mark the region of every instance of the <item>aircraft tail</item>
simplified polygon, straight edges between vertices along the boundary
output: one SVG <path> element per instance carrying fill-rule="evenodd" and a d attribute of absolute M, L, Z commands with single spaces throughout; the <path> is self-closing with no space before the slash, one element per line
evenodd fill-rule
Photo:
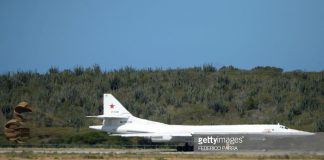
<path fill-rule="evenodd" d="M 117 117 L 115 118 L 122 117 L 127 117 L 132 116 L 131 114 L 112 94 L 104 94 L 103 97 L 103 112 L 104 110 L 103 116 L 108 118 L 109 117 Z"/>

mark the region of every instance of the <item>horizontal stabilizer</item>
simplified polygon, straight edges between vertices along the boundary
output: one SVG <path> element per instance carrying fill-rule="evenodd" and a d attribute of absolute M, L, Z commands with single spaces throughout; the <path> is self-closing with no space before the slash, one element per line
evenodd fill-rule
<path fill-rule="evenodd" d="M 87 116 L 85 117 L 92 118 L 97 118 L 101 119 L 110 118 L 114 118 L 119 119 L 117 118 L 123 119 L 124 118 L 128 118 L 131 116 L 129 115 L 99 115 L 97 116 Z"/>

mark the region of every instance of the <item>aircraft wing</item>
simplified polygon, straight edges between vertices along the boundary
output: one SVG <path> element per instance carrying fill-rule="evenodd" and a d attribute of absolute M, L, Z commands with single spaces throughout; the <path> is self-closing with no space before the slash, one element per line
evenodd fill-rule
<path fill-rule="evenodd" d="M 116 119 L 120 118 L 122 119 L 123 118 L 129 118 L 129 116 L 121 116 L 109 115 L 111 116 L 103 115 L 100 115 L 96 116 L 87 116 L 85 117 L 92 118 L 98 118 L 102 119 L 107 118 L 118 118 Z"/>
<path fill-rule="evenodd" d="M 120 134 L 116 134 L 123 137 L 137 137 L 148 138 L 152 140 L 152 142 L 168 142 L 173 140 L 171 139 L 182 137 L 191 137 L 193 136 L 189 133 L 183 132 L 179 133 L 136 133 Z"/>
<path fill-rule="evenodd" d="M 174 133 L 170 132 L 172 133 L 136 133 L 120 134 L 111 134 L 115 136 L 128 137 L 149 137 L 147 138 L 154 137 L 163 137 L 167 136 L 176 137 L 191 137 L 192 135 L 192 134 L 184 132 L 182 133 Z"/>

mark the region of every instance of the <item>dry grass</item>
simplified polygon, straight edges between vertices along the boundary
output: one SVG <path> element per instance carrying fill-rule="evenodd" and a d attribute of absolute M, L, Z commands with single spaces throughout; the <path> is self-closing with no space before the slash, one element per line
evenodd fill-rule
<path fill-rule="evenodd" d="M 36 154 L 30 151 L 25 151 L 20 153 L 6 153 L 0 154 L 0 160 L 26 160 L 30 159 L 47 160 L 80 160 L 78 159 L 87 160 L 98 160 L 102 159 L 109 160 L 182 160 L 205 159 L 214 159 L 237 160 L 241 159 L 246 160 L 269 160 L 290 159 L 307 160 L 312 159 L 317 160 L 324 159 L 324 155 L 306 154 L 290 154 L 266 155 L 256 154 L 252 155 L 246 154 L 203 154 L 197 153 L 199 154 L 188 153 L 190 154 L 184 153 L 128 153 L 118 154 L 114 153 L 108 154 L 60 154 L 56 153 L 46 154 Z"/>

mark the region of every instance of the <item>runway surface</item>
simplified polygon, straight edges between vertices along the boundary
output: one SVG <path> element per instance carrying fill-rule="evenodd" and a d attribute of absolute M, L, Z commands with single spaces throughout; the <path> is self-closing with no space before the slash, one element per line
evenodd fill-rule
<path fill-rule="evenodd" d="M 308 155 L 324 155 L 324 151 L 283 151 L 279 150 L 275 151 L 266 151 L 262 150 L 248 151 L 223 152 L 178 152 L 174 149 L 115 149 L 93 148 L 21 148 L 17 147 L 19 148 L 0 148 L 0 154 L 13 153 L 19 153 L 28 152 L 36 154 L 163 154 L 176 154 L 174 155 L 181 154 L 188 154 L 188 155 L 192 154 L 196 155 L 203 154 L 201 155 L 216 154 L 227 154 L 248 155 L 285 155 L 289 154 Z"/>

